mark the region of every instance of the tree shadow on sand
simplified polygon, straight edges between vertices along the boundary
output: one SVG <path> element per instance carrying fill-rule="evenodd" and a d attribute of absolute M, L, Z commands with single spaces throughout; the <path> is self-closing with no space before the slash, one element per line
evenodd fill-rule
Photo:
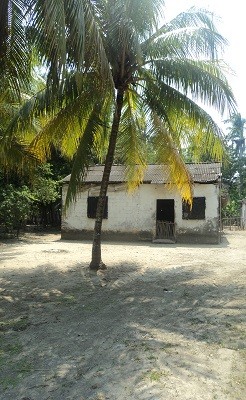
<path fill-rule="evenodd" d="M 202 381 L 209 379 L 217 385 L 216 371 L 206 367 L 205 358 L 203 363 L 196 353 L 197 349 L 203 351 L 204 347 L 235 349 L 242 348 L 242 333 L 241 329 L 242 312 L 245 307 L 242 286 L 231 283 L 225 286 L 213 284 L 209 278 L 210 272 L 189 266 L 183 266 L 162 270 L 150 268 L 143 273 L 139 273 L 139 266 L 123 262 L 103 273 L 97 274 L 90 273 L 86 267 L 74 266 L 65 272 L 60 271 L 49 264 L 40 265 L 34 272 L 29 270 L 5 273 L 1 283 L 1 305 L 0 342 L 2 350 L 0 357 L 0 366 L 3 376 L 0 386 L 5 400 L 29 398 L 33 400 L 60 399 L 86 400 L 91 399 L 162 399 L 173 390 L 176 377 L 185 382 L 191 376 Z M 158 397 L 161 389 L 162 397 Z"/>

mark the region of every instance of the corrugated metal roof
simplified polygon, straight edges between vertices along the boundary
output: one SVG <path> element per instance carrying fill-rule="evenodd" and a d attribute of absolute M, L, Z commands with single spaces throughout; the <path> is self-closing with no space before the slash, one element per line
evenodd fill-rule
<path fill-rule="evenodd" d="M 221 163 L 198 163 L 196 164 L 186 164 L 189 171 L 194 182 L 201 183 L 206 183 L 213 182 L 217 181 L 221 173 Z M 166 183 L 170 182 L 169 173 L 169 167 L 166 165 L 147 165 L 144 175 L 143 183 Z M 102 165 L 97 165 L 89 167 L 85 179 L 85 183 L 100 183 L 102 178 L 104 166 Z M 110 176 L 110 183 L 121 183 L 126 182 L 125 173 L 126 167 L 122 165 L 113 165 Z M 62 181 L 65 182 L 69 182 L 71 174 L 69 175 Z"/>

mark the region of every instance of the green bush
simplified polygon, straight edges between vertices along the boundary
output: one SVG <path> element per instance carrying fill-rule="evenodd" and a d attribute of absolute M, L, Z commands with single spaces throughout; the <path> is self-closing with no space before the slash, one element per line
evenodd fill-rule
<path fill-rule="evenodd" d="M 16 188 L 11 184 L 5 186 L 2 190 L 0 194 L 0 222 L 4 229 L 6 233 L 13 233 L 16 229 L 17 237 L 19 234 L 20 228 L 24 226 L 29 215 L 30 215 L 34 199 L 32 194 L 28 187 L 24 186 L 20 188 Z"/>

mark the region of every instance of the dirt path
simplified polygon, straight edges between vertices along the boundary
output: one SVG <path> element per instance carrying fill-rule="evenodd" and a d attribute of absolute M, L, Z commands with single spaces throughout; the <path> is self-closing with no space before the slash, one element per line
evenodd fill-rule
<path fill-rule="evenodd" d="M 200 246 L 141 244 L 103 244 L 103 259 L 108 267 L 107 271 L 98 275 L 90 274 L 87 267 L 90 260 L 91 244 L 87 243 L 61 241 L 59 235 L 27 235 L 20 241 L 0 243 L 0 400 L 7 400 L 189 400 L 242 400 L 246 399 L 245 348 L 245 294 L 246 232 L 230 232 L 224 237 L 222 245 Z"/>

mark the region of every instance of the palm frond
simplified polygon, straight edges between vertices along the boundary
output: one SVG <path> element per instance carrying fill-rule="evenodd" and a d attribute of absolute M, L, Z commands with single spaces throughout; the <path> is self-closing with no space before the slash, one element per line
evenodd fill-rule
<path fill-rule="evenodd" d="M 29 10 L 29 20 L 31 21 L 29 31 L 30 39 L 38 51 L 41 58 L 42 62 L 46 64 L 48 75 L 47 79 L 53 86 L 58 88 L 64 79 L 66 70 L 73 70 L 81 73 L 93 69 L 98 71 L 103 77 L 104 84 L 113 87 L 113 82 L 104 47 L 100 30 L 95 13 L 95 7 L 90 0 L 69 0 L 65 2 L 62 0 L 51 0 L 47 2 L 40 0 L 32 0 Z"/>
<path fill-rule="evenodd" d="M 172 30 L 189 26 L 202 26 L 207 27 L 211 31 L 217 32 L 216 23 L 218 19 L 214 13 L 209 11 L 206 9 L 198 8 L 193 6 L 185 11 L 181 12 L 170 21 L 165 24 L 166 30 Z"/>
<path fill-rule="evenodd" d="M 220 128 L 209 114 L 200 106 L 186 96 L 169 86 L 159 82 L 157 83 L 149 79 L 144 90 L 144 95 L 150 110 L 159 116 L 166 128 L 172 132 L 172 139 L 176 148 L 180 150 L 182 146 L 187 146 L 191 141 L 196 143 L 197 159 L 205 150 L 214 160 L 221 161 L 225 154 L 223 139 L 223 134 Z"/>
<path fill-rule="evenodd" d="M 84 177 L 91 161 L 93 154 L 95 138 L 97 138 L 99 132 L 102 128 L 102 121 L 100 118 L 105 106 L 105 104 L 103 101 L 96 104 L 91 112 L 88 120 L 79 142 L 75 157 L 74 159 L 72 171 L 65 202 L 65 211 L 71 202 L 75 200 L 79 189 L 84 179 Z"/>
<path fill-rule="evenodd" d="M 163 5 L 164 7 L 164 0 L 152 0 L 151 2 L 148 0 L 143 0 L 140 2 L 137 0 L 128 0 L 123 2 L 126 11 L 127 17 L 133 21 L 135 28 L 136 32 L 143 38 L 148 36 L 148 37 L 152 34 L 154 29 L 157 29 L 159 22 L 163 15 L 164 10 Z M 122 3 L 121 1 L 118 2 Z"/>
<path fill-rule="evenodd" d="M 144 89 L 144 94 L 147 103 L 163 120 L 169 124 L 174 123 L 177 128 L 179 125 L 179 120 L 183 118 L 183 117 L 190 121 L 190 128 L 193 129 L 205 129 L 210 130 L 219 136 L 221 134 L 221 130 L 208 113 L 195 102 L 186 95 L 176 89 L 161 81 L 155 81 L 153 77 L 152 81 L 149 79 Z"/>
<path fill-rule="evenodd" d="M 176 29 L 176 30 L 164 33 L 148 46 L 142 46 L 145 54 L 150 60 L 155 59 L 179 59 L 190 58 L 195 60 L 200 58 L 207 59 L 215 59 L 215 48 L 218 53 L 218 49 L 223 47 L 225 43 L 225 39 L 218 33 L 210 30 L 206 27 L 189 27 L 188 27 Z"/>
<path fill-rule="evenodd" d="M 81 95 L 74 101 L 61 109 L 57 109 L 57 113 L 49 120 L 35 137 L 32 143 L 32 148 L 39 153 L 42 158 L 44 158 L 50 155 L 50 150 L 53 145 L 61 150 L 62 154 L 70 158 L 73 157 L 77 149 L 80 138 L 84 129 L 87 124 L 94 102 L 88 102 L 85 95 Z M 84 107 L 81 105 L 84 104 Z"/>
<path fill-rule="evenodd" d="M 1 81 L 0 94 L 6 93 L 7 95 L 9 87 L 15 96 L 16 100 L 20 101 L 21 94 L 21 90 L 28 88 L 29 83 L 29 79 L 31 75 L 31 67 L 30 50 L 26 36 L 24 22 L 25 2 L 21 0 L 15 1 L 2 0 L 0 8 L 0 57 L 0 79 Z"/>
<path fill-rule="evenodd" d="M 182 199 L 192 204 L 192 179 L 181 156 L 174 145 L 173 137 L 172 136 L 173 132 L 164 125 L 161 120 L 157 115 L 153 113 L 152 118 L 152 130 L 153 140 L 156 152 L 156 158 L 157 162 L 164 165 L 168 165 L 170 170 L 170 176 L 169 183 L 170 187 L 176 187 L 180 193 L 182 197 Z"/>
<path fill-rule="evenodd" d="M 29 171 L 34 170 L 34 169 L 40 161 L 40 160 L 34 152 L 32 152 L 28 144 L 21 139 L 16 137 L 11 139 L 11 141 L 6 140 L 6 137 L 2 136 L 0 131 L 0 166 L 7 170 L 12 170 L 22 174 L 23 170 L 29 169 Z"/>
<path fill-rule="evenodd" d="M 121 153 L 122 161 L 126 166 L 126 176 L 128 184 L 128 190 L 132 191 L 142 182 L 144 171 L 146 167 L 147 152 L 146 151 L 146 137 L 144 136 L 146 128 L 146 123 L 142 101 L 136 91 L 132 90 L 128 90 L 125 94 L 124 104 L 120 127 L 118 145 Z"/>
<path fill-rule="evenodd" d="M 222 71 L 222 67 L 219 62 L 209 61 L 192 61 L 188 60 L 178 61 L 163 61 L 160 60 L 153 62 L 153 71 L 155 72 L 157 80 L 164 82 L 169 86 L 173 87 L 182 93 L 190 97 L 216 109 L 223 115 L 225 109 L 231 113 L 235 112 L 235 98 L 229 86 L 226 78 Z"/>
<path fill-rule="evenodd" d="M 192 55 L 197 52 L 201 53 L 201 48 L 209 56 L 210 56 L 214 59 L 218 53 L 218 50 L 222 48 L 227 42 L 217 31 L 214 21 L 214 15 L 206 10 L 198 9 L 194 7 L 184 12 L 180 13 L 174 18 L 157 29 L 152 36 L 142 43 L 142 47 L 144 52 L 148 51 L 148 48 L 153 46 L 157 48 L 159 47 L 154 45 L 159 39 L 160 43 L 164 39 L 167 43 L 167 47 L 171 47 L 171 42 L 173 39 L 177 43 L 177 47 L 180 47 L 181 41 L 183 37 L 186 48 L 188 44 L 188 52 L 192 51 Z M 189 34 L 191 39 L 190 44 L 188 38 Z M 195 48 L 192 50 L 192 44 Z M 184 46 L 181 47 L 184 51 Z"/>
<path fill-rule="evenodd" d="M 77 141 L 80 136 L 80 131 L 83 124 L 82 121 L 87 119 L 87 112 L 90 111 L 94 104 L 101 95 L 102 86 L 104 89 L 104 96 L 107 94 L 109 101 L 112 101 L 112 93 L 110 87 L 107 91 L 104 85 L 100 86 L 100 76 L 93 72 L 84 76 L 80 73 L 68 73 L 61 86 L 58 92 L 53 90 L 49 85 L 25 102 L 16 112 L 14 116 L 10 121 L 6 130 L 9 138 L 15 135 L 17 131 L 22 133 L 31 132 L 36 136 L 33 143 L 34 147 L 39 150 L 39 154 L 44 156 L 49 153 L 49 148 L 51 144 L 58 145 L 67 156 L 72 157 L 77 147 Z"/>

